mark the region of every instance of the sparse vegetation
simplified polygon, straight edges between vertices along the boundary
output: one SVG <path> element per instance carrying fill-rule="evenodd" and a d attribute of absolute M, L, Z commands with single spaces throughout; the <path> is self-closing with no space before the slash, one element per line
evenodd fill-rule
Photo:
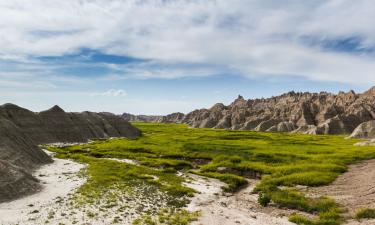
<path fill-rule="evenodd" d="M 79 189 L 82 202 L 93 201 L 103 194 L 106 189 L 115 187 L 127 192 L 132 192 L 133 188 L 145 184 L 166 194 L 169 208 L 180 208 L 187 203 L 187 197 L 193 195 L 193 190 L 182 185 L 183 179 L 176 175 L 175 171 L 187 170 L 205 176 L 219 179 L 227 184 L 226 191 L 235 191 L 246 183 L 245 177 L 262 177 L 260 183 L 254 190 L 260 194 L 259 203 L 265 206 L 271 202 L 279 206 L 298 210 L 316 215 L 313 219 L 297 215 L 290 216 L 290 220 L 298 224 L 329 225 L 336 225 L 342 222 L 340 207 L 331 199 L 306 197 L 303 193 L 296 189 L 296 185 L 313 186 L 319 186 L 331 183 L 337 176 L 346 171 L 348 164 L 361 160 L 375 158 L 375 147 L 358 147 L 352 145 L 358 140 L 346 140 L 341 136 L 303 135 L 279 133 L 268 133 L 245 131 L 236 131 L 205 129 L 190 129 L 186 125 L 143 123 L 132 123 L 142 130 L 143 136 L 135 140 L 125 139 L 97 140 L 88 144 L 58 148 L 50 147 L 49 149 L 58 153 L 58 157 L 69 158 L 88 164 L 87 174 L 89 178 L 88 182 Z M 113 161 L 105 158 L 131 159 L 137 161 L 140 165 L 134 165 Z M 152 192 L 146 191 L 145 196 Z"/>
<path fill-rule="evenodd" d="M 197 212 L 191 213 L 185 210 L 176 210 L 162 209 L 158 214 L 158 215 L 152 217 L 152 216 L 146 214 L 141 216 L 134 221 L 132 225 L 162 225 L 160 224 L 167 225 L 187 225 L 191 222 L 196 220 L 199 216 L 201 212 Z"/>
<path fill-rule="evenodd" d="M 371 219 L 375 218 L 375 209 L 368 208 L 364 208 L 359 210 L 358 211 L 356 214 L 356 218 L 359 219 Z"/>
<path fill-rule="evenodd" d="M 270 204 L 271 198 L 268 194 L 264 193 L 260 192 L 262 193 L 259 193 L 258 199 L 258 203 L 262 206 L 264 207 L 268 206 L 269 202 Z"/>

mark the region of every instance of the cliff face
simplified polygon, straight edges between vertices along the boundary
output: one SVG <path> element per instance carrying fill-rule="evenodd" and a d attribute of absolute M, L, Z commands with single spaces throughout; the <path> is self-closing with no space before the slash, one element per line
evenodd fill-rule
<path fill-rule="evenodd" d="M 170 122 L 186 123 L 193 127 L 200 128 L 219 128 L 239 130 L 273 131 L 306 133 L 313 134 L 346 134 L 350 133 L 359 125 L 364 122 L 375 119 L 375 87 L 361 94 L 357 94 L 352 91 L 346 93 L 342 92 L 335 94 L 325 92 L 317 93 L 300 93 L 290 92 L 279 96 L 263 99 L 254 99 L 246 100 L 240 95 L 234 102 L 227 106 L 220 103 L 216 104 L 209 109 L 201 109 L 193 111 L 183 116 L 180 120 Z M 164 122 L 169 122 L 166 116 Z"/>
<path fill-rule="evenodd" d="M 76 113 L 67 113 L 57 106 L 42 112 L 36 113 L 12 104 L 0 105 L 0 202 L 37 190 L 39 186 L 37 179 L 33 178 L 27 171 L 31 171 L 40 165 L 47 163 L 52 162 L 51 158 L 38 148 L 38 144 L 58 142 L 84 142 L 91 138 L 122 137 L 134 138 L 140 136 L 140 131 L 118 116 L 106 113 L 94 113 L 90 112 Z"/>

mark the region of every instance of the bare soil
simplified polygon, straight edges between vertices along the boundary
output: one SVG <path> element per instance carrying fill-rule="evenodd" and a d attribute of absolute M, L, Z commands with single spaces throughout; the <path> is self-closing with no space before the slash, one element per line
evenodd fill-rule
<path fill-rule="evenodd" d="M 258 195 L 252 193 L 252 192 L 258 181 L 256 180 L 249 180 L 249 185 L 240 191 L 232 194 L 223 192 L 221 188 L 224 184 L 218 180 L 192 175 L 188 175 L 193 179 L 186 185 L 195 189 L 201 193 L 195 195 L 187 209 L 191 211 L 201 211 L 201 217 L 192 225 L 207 225 L 209 224 L 222 225 L 291 225 L 295 223 L 289 222 L 287 217 L 283 210 L 272 207 L 263 208 L 257 203 Z"/>
<path fill-rule="evenodd" d="M 346 209 L 345 217 L 348 219 L 347 225 L 371 225 L 375 224 L 375 220 L 364 220 L 358 221 L 354 219 L 358 209 L 363 208 L 375 208 L 375 159 L 371 160 L 363 161 L 356 164 L 350 165 L 348 171 L 337 178 L 331 185 L 310 189 L 309 192 L 311 195 L 324 196 L 328 196 L 334 199 Z"/>

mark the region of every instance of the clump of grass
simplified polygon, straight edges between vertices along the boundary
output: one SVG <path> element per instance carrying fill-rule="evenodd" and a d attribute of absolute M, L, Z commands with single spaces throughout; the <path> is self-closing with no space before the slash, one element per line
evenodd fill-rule
<path fill-rule="evenodd" d="M 358 210 L 356 214 L 356 219 L 371 219 L 375 218 L 375 209 L 368 208 L 365 208 Z"/>
<path fill-rule="evenodd" d="M 147 214 L 145 214 L 133 221 L 133 225 L 188 225 L 192 222 L 197 220 L 197 219 L 200 215 L 200 211 L 193 212 L 189 212 L 185 210 L 177 210 L 163 209 L 155 216 L 151 216 Z"/>
<path fill-rule="evenodd" d="M 265 207 L 269 205 L 268 204 L 271 202 L 271 198 L 268 194 L 261 192 L 258 197 L 258 202 L 261 206 Z"/>
<path fill-rule="evenodd" d="M 309 202 L 310 210 L 318 214 L 318 217 L 313 219 L 297 214 L 294 214 L 289 217 L 289 221 L 302 225 L 337 225 L 341 224 L 344 220 L 342 219 L 340 215 L 342 211 L 342 209 L 332 200 L 327 198 L 323 198 L 321 199 L 311 199 Z"/>

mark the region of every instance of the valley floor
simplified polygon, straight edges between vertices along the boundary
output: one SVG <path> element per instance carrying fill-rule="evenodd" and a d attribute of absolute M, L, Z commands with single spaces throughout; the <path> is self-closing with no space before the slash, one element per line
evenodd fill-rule
<path fill-rule="evenodd" d="M 70 224 L 88 224 L 92 225 L 107 224 L 132 224 L 133 220 L 141 214 L 135 213 L 126 217 L 121 216 L 123 219 L 120 221 L 113 221 L 112 218 L 119 217 L 121 213 L 114 210 L 105 213 L 107 215 L 100 215 L 100 206 L 89 209 L 95 216 L 90 217 L 87 213 L 89 211 L 87 207 L 83 209 L 74 207 L 72 197 L 78 188 L 87 181 L 80 172 L 85 169 L 85 165 L 69 160 L 54 158 L 54 162 L 40 168 L 33 173 L 42 183 L 43 189 L 38 193 L 21 198 L 14 201 L 0 204 L 0 211 L 1 225 L 36 224 L 49 224 L 53 225 Z M 191 212 L 201 211 L 201 216 L 192 224 L 201 225 L 213 224 L 220 225 L 290 225 L 286 217 L 281 215 L 270 215 L 260 211 L 261 207 L 257 204 L 257 195 L 251 193 L 255 185 L 258 181 L 254 180 L 248 180 L 251 184 L 239 192 L 234 194 L 230 194 L 223 192 L 222 188 L 226 184 L 216 179 L 209 178 L 193 174 L 179 173 L 186 181 L 185 185 L 197 191 L 186 209 Z M 112 160 L 124 163 L 136 164 L 134 160 L 113 158 Z M 136 208 L 134 203 L 128 203 Z"/>
<path fill-rule="evenodd" d="M 84 169 L 84 165 L 63 159 L 54 159 L 54 163 L 42 167 L 34 173 L 41 181 L 43 188 L 41 192 L 7 203 L 0 204 L 0 211 L 1 225 L 20 224 L 66 224 L 70 224 L 75 221 L 78 225 L 89 221 L 91 224 L 118 224 L 101 218 L 92 219 L 82 213 L 71 217 L 72 209 L 60 203 L 70 202 L 70 196 L 87 180 L 79 175 L 79 171 Z M 259 180 L 248 179 L 249 185 L 235 193 L 223 193 L 222 188 L 226 184 L 216 179 L 208 178 L 192 174 L 179 174 L 187 180 L 185 185 L 199 192 L 191 200 L 186 209 L 191 212 L 200 211 L 201 215 L 192 225 L 204 225 L 208 224 L 223 225 L 291 225 L 286 216 L 291 214 L 291 210 L 286 210 L 270 207 L 265 208 L 260 206 L 257 201 L 259 195 L 252 193 Z M 348 217 L 352 219 L 355 215 L 355 209 L 364 208 L 375 208 L 375 160 L 370 160 L 348 166 L 349 170 L 334 181 L 331 185 L 308 189 L 309 195 L 322 196 L 330 196 L 347 209 Z M 375 224 L 375 220 L 360 221 L 349 219 L 346 225 L 368 225 Z M 118 160 L 124 163 L 135 163 L 131 160 Z M 132 224 L 130 220 L 117 223 L 120 224 Z M 112 212 L 110 216 L 115 216 L 116 212 Z"/>
<path fill-rule="evenodd" d="M 342 136 L 316 136 L 265 132 L 234 131 L 203 129 L 191 129 L 184 125 L 168 124 L 137 123 L 143 134 L 139 139 L 116 138 L 105 140 L 94 140 L 85 144 L 45 147 L 56 154 L 55 162 L 40 168 L 34 175 L 40 179 L 44 187 L 41 192 L 12 202 L 0 204 L 0 225 L 35 224 L 66 225 L 71 224 L 100 225 L 105 224 L 164 225 L 186 225 L 190 223 L 194 225 L 290 225 L 294 223 L 305 225 L 341 225 L 347 221 L 350 225 L 365 224 L 375 224 L 370 220 L 363 220 L 359 222 L 353 219 L 357 210 L 363 207 L 375 207 L 375 159 L 375 146 L 353 146 L 358 140 L 347 140 Z M 349 212 L 341 214 L 343 208 Z M 200 210 L 200 217 L 196 212 Z"/>

